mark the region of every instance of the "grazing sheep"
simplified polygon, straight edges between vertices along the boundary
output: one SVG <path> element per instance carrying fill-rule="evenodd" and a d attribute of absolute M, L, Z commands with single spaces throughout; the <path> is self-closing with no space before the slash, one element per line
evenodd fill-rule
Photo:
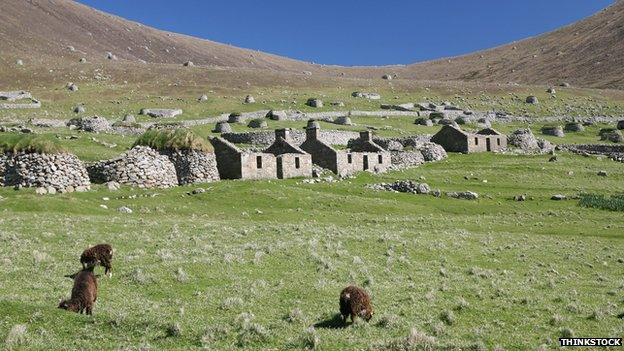
<path fill-rule="evenodd" d="M 113 250 L 111 245 L 105 244 L 99 244 L 84 251 L 81 256 L 80 260 L 83 268 L 91 267 L 99 264 L 105 268 L 105 274 L 109 276 L 109 278 L 112 277 L 112 266 Z"/>
<path fill-rule="evenodd" d="M 340 312 L 344 323 L 346 323 L 349 316 L 351 317 L 351 321 L 354 322 L 356 316 L 368 321 L 372 318 L 374 312 L 370 301 L 370 297 L 366 291 L 356 286 L 349 286 L 343 290 L 340 295 Z"/>
<path fill-rule="evenodd" d="M 75 275 L 71 296 L 70 300 L 64 300 L 60 302 L 58 308 L 82 314 L 86 310 L 86 315 L 92 315 L 92 310 L 97 298 L 97 279 L 93 272 L 93 265 L 88 268 L 83 270 Z"/>

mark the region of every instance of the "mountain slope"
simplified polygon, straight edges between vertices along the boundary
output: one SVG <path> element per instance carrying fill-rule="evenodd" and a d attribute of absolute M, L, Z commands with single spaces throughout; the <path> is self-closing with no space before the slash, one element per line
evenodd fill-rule
<path fill-rule="evenodd" d="M 99 11 L 71 0 L 3 0 L 0 8 L 0 52 L 28 57 L 46 57 L 78 59 L 84 55 L 89 61 L 106 59 L 106 53 L 110 52 L 122 60 L 145 61 L 151 63 L 160 63 L 181 64 L 189 60 L 196 64 L 229 67 L 242 67 L 279 70 L 300 70 L 313 68 L 311 64 L 282 57 L 234 47 L 210 41 L 158 30 Z M 77 51 L 73 52 L 68 47 L 72 47 Z"/>
<path fill-rule="evenodd" d="M 406 68 L 405 75 L 410 78 L 452 80 L 476 80 L 505 83 L 509 81 L 532 84 L 557 83 L 565 81 L 578 86 L 624 89 L 624 0 L 617 3 L 588 18 L 550 33 L 492 49 L 464 56 L 411 65 Z"/>

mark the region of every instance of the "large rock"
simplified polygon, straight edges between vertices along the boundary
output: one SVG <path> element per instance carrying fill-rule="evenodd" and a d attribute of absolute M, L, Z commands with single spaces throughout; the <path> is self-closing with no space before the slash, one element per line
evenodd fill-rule
<path fill-rule="evenodd" d="M 621 121 L 618 121 L 617 125 L 617 129 L 622 130 L 624 130 L 624 120 L 619 120 Z"/>
<path fill-rule="evenodd" d="M 547 135 L 549 135 L 559 137 L 565 137 L 565 134 L 562 126 L 543 126 L 541 130 L 542 134 Z"/>
<path fill-rule="evenodd" d="M 256 102 L 254 97 L 250 95 L 247 95 L 245 98 L 244 103 L 248 104 L 252 104 Z"/>
<path fill-rule="evenodd" d="M 183 113 L 184 112 L 180 109 L 153 109 L 145 108 L 140 110 L 140 115 L 146 115 L 155 118 L 173 118 Z"/>
<path fill-rule="evenodd" d="M 528 96 L 526 99 L 526 103 L 531 104 L 538 104 L 539 102 L 538 98 L 535 96 Z"/>
<path fill-rule="evenodd" d="M 229 123 L 224 121 L 220 122 L 218 122 L 215 126 L 213 132 L 220 133 L 228 133 L 232 132 L 232 129 Z"/>
<path fill-rule="evenodd" d="M 307 100 L 306 105 L 315 108 L 322 108 L 323 106 L 323 101 L 319 99 L 312 98 Z"/>
<path fill-rule="evenodd" d="M 565 124 L 564 130 L 570 132 L 581 132 L 585 129 L 581 123 L 575 122 L 570 122 Z"/>
<path fill-rule="evenodd" d="M 285 111 L 277 111 L 271 110 L 267 113 L 266 117 L 272 120 L 286 120 L 289 118 L 288 117 Z"/>
<path fill-rule="evenodd" d="M 157 187 L 164 188 L 170 187 L 178 185 L 176 168 L 169 158 L 148 147 L 137 146 L 117 158 L 110 160 L 98 162 L 88 166 L 89 175 L 92 181 L 96 183 L 107 183 L 113 181 L 122 184 L 144 188 L 153 188 Z"/>
<path fill-rule="evenodd" d="M 339 116 L 341 117 L 337 117 L 334 121 L 335 124 L 342 125 L 352 125 L 352 122 L 349 116 Z"/>

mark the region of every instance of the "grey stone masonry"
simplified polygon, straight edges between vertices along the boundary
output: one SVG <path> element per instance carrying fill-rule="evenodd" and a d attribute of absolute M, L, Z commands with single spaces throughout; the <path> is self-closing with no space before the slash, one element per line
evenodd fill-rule
<path fill-rule="evenodd" d="M 140 115 L 146 115 L 155 118 L 172 118 L 183 113 L 184 112 L 180 109 L 149 109 L 145 108 L 140 110 Z"/>
<path fill-rule="evenodd" d="M 148 147 L 137 146 L 117 158 L 110 160 L 98 162 L 88 166 L 89 176 L 94 183 L 105 183 L 113 181 L 122 184 L 144 188 L 166 188 L 178 185 L 178 181 L 175 167 L 168 157 L 160 154 L 156 151 Z"/>
<path fill-rule="evenodd" d="M 161 151 L 161 154 L 166 155 L 173 164 L 174 164 L 179 185 L 183 185 L 197 183 L 206 183 L 220 180 L 215 153 L 211 153 L 194 150 L 172 150 L 168 151 Z"/>
<path fill-rule="evenodd" d="M 290 135 L 290 129 L 279 129 L 275 131 L 275 142 L 264 151 L 276 156 L 277 178 L 284 179 L 298 177 L 312 177 L 312 156 L 299 147 L 294 145 Z"/>
<path fill-rule="evenodd" d="M 95 133 L 106 132 L 111 130 L 111 126 L 109 122 L 106 118 L 97 116 L 91 117 L 84 117 L 71 119 L 67 124 L 68 127 Z"/>
<path fill-rule="evenodd" d="M 215 137 L 210 140 L 215 150 L 218 171 L 221 179 L 273 179 L 277 178 L 277 160 L 274 154 L 249 151 L 242 151 L 229 141 L 219 137 Z"/>
<path fill-rule="evenodd" d="M 90 187 L 90 183 L 87 171 L 84 164 L 75 156 L 67 153 L 55 154 L 23 153 L 16 154 L 6 154 L 0 158 L 0 163 L 4 164 L 0 168 L 1 183 L 5 186 L 37 187 L 52 188 L 59 192 L 70 192 L 76 190 L 86 190 Z"/>

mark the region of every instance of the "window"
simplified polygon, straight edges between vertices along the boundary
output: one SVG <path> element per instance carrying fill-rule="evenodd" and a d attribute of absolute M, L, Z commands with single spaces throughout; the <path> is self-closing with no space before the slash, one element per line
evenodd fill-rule
<path fill-rule="evenodd" d="M 300 159 L 299 157 L 295 157 L 295 168 L 298 169 L 300 168 Z"/>
<path fill-rule="evenodd" d="M 475 137 L 475 145 L 479 146 L 477 145 L 479 145 L 479 141 L 478 137 Z"/>
<path fill-rule="evenodd" d="M 381 164 L 383 163 L 383 157 L 382 155 L 378 155 L 378 163 Z"/>
<path fill-rule="evenodd" d="M 350 164 L 354 163 L 353 162 L 352 154 L 348 154 L 347 157 L 348 163 Z"/>
<path fill-rule="evenodd" d="M 257 168 L 260 169 L 261 169 L 263 165 L 262 164 L 262 156 L 257 156 L 256 159 Z"/>
<path fill-rule="evenodd" d="M 501 141 L 500 138 L 497 138 L 497 145 L 500 146 L 501 145 Z"/>

